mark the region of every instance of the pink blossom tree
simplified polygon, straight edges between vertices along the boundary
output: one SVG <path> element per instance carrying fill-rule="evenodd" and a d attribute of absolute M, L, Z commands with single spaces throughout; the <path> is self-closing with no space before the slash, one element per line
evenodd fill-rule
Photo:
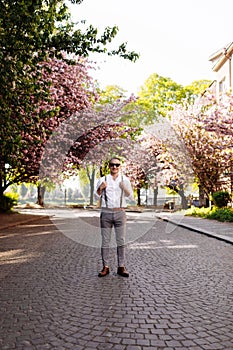
<path fill-rule="evenodd" d="M 230 169 L 232 165 L 232 132 L 230 127 L 232 118 L 231 108 L 232 104 L 227 100 L 223 101 L 219 104 L 216 103 L 213 97 L 211 97 L 192 106 L 185 108 L 177 106 L 172 114 L 172 124 L 183 140 L 191 162 L 190 163 L 195 177 L 202 193 L 202 190 L 208 200 L 210 194 L 220 189 L 222 185 L 221 179 L 226 169 Z"/>
<path fill-rule="evenodd" d="M 89 66 L 87 61 L 83 59 L 77 59 L 75 64 L 67 64 L 64 60 L 50 59 L 42 63 L 43 67 L 43 74 L 41 78 L 44 82 L 45 80 L 50 87 L 49 91 L 50 95 L 49 101 L 46 96 L 46 98 L 38 103 L 37 102 L 33 120 L 25 118 L 25 124 L 28 126 L 22 131 L 21 138 L 21 147 L 20 152 L 13 154 L 11 161 L 12 166 L 7 169 L 7 174 L 5 183 L 2 189 L 4 191 L 11 183 L 34 182 L 38 180 L 41 159 L 43 154 L 46 143 L 52 133 L 62 122 L 70 117 L 74 113 L 90 106 L 96 97 L 88 71 Z M 33 94 L 31 97 L 31 104 L 35 103 Z"/>
<path fill-rule="evenodd" d="M 33 159 L 40 159 L 40 145 L 46 137 L 42 137 L 42 133 L 46 133 L 57 125 L 57 121 L 53 117 L 58 115 L 65 118 L 69 112 L 66 107 L 71 111 L 72 100 L 77 102 L 76 109 L 86 103 L 83 93 L 88 96 L 88 89 L 84 89 L 86 78 L 82 77 L 81 69 L 86 77 L 85 68 L 86 64 L 79 59 L 79 77 L 75 82 L 70 74 L 70 84 L 74 82 L 73 97 L 70 89 L 66 90 L 67 82 L 63 81 L 61 75 L 59 79 L 61 84 L 61 95 L 56 86 L 48 88 L 48 85 L 55 75 L 54 64 L 49 58 L 56 58 L 64 62 L 60 62 L 61 74 L 64 68 L 64 81 L 67 74 L 66 62 L 72 63 L 72 55 L 87 57 L 91 53 L 106 53 L 106 55 L 113 55 L 134 61 L 140 56 L 134 51 L 128 51 L 126 42 L 114 48 L 112 42 L 118 31 L 118 26 L 107 27 L 101 32 L 92 25 L 84 25 L 83 21 L 73 22 L 67 1 L 63 0 L 46 1 L 42 0 L 35 1 L 26 0 L 22 1 L 5 1 L 1 3 L 1 35 L 0 40 L 1 44 L 0 115 L 1 126 L 0 131 L 0 205 L 5 190 L 10 184 L 25 181 L 36 174 L 35 163 Z M 49 101 L 49 94 L 53 95 L 52 100 L 60 98 L 60 104 L 51 109 L 51 98 Z M 26 161 L 30 158 L 32 164 L 30 168 L 25 164 L 19 162 L 22 157 Z M 47 62 L 51 69 L 50 73 L 44 73 Z M 74 4 L 80 4 L 83 0 L 69 0 Z M 79 80 L 80 85 L 76 95 L 75 91 Z M 50 123 L 45 121 L 50 115 Z M 38 148 L 33 147 L 33 139 Z M 67 55 L 64 61 L 64 51 Z M 70 99 L 69 106 L 66 99 Z M 112 49 L 108 48 L 110 42 Z M 40 78 L 45 75 L 45 80 Z"/>
<path fill-rule="evenodd" d="M 124 143 L 125 150 L 137 129 L 129 126 L 125 123 L 120 121 L 121 117 L 127 115 L 134 113 L 132 109 L 130 111 L 126 110 L 126 106 L 131 103 L 133 98 L 132 97 L 127 100 L 117 101 L 111 104 L 96 104 L 79 112 L 74 114 L 60 125 L 51 136 L 47 142 L 44 151 L 42 161 L 40 165 L 40 180 L 43 182 L 47 181 L 62 182 L 66 176 L 70 176 L 77 172 L 80 167 L 92 162 L 100 166 L 102 162 L 108 158 L 111 153 L 119 151 Z M 112 142 L 112 147 L 108 144 Z"/>

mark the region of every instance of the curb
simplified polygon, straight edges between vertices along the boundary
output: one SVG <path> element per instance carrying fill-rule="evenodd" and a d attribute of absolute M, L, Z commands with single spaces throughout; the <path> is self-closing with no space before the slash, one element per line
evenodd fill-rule
<path fill-rule="evenodd" d="M 167 218 L 162 218 L 164 217 L 157 216 L 157 218 L 163 221 L 168 222 L 180 227 L 188 229 L 191 231 L 197 232 L 197 233 L 206 235 L 206 236 L 220 240 L 233 245 L 233 240 L 230 239 L 225 236 L 221 235 L 215 234 L 213 232 L 202 229 L 188 225 L 188 224 L 177 223 L 176 221 L 171 220 Z"/>

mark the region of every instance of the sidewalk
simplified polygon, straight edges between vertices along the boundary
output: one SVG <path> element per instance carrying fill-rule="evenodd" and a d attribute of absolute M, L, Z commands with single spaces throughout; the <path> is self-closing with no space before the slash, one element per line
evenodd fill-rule
<path fill-rule="evenodd" d="M 163 220 L 181 227 L 186 228 L 195 232 L 202 234 L 233 244 L 233 223 L 229 222 L 220 222 L 215 220 L 203 219 L 198 217 L 188 216 L 183 216 L 185 215 L 178 212 L 171 213 L 167 212 L 159 212 L 155 213 L 156 217 Z"/>
<path fill-rule="evenodd" d="M 224 241 L 228 243 L 233 244 L 233 223 L 227 222 L 220 222 L 218 221 L 199 218 L 197 217 L 185 216 L 179 212 L 157 212 L 153 210 L 148 210 L 151 214 L 151 218 L 155 217 L 162 220 L 181 227 L 186 228 L 195 232 L 209 236 Z M 32 211 L 30 211 L 30 214 L 25 214 L 25 210 L 22 212 L 18 211 L 11 214 L 0 214 L 0 230 L 10 227 L 16 226 L 27 223 L 33 222 L 34 220 L 38 220 L 38 218 L 43 218 L 49 214 L 40 209 L 34 209 L 32 215 Z M 92 210 L 90 210 L 91 215 Z"/>

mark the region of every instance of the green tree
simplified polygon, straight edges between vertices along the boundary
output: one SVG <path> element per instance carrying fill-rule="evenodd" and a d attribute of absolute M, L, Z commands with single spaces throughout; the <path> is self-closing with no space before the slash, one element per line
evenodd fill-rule
<path fill-rule="evenodd" d="M 156 73 L 152 73 L 141 88 L 138 95 L 139 95 L 138 104 L 143 112 L 141 115 L 142 116 L 141 123 L 149 124 L 155 121 L 160 117 L 166 117 L 170 111 L 174 109 L 174 105 L 178 104 L 193 103 L 195 99 L 199 94 L 203 93 L 210 84 L 210 81 L 206 80 L 195 81 L 191 84 L 185 87 L 180 84 L 178 84 L 171 79 L 166 77 L 161 76 Z"/>
<path fill-rule="evenodd" d="M 121 87 L 117 85 L 109 85 L 102 89 L 97 89 L 99 96 L 99 101 L 100 105 L 112 105 L 117 103 L 117 102 L 121 103 L 124 101 L 126 102 L 124 108 L 124 114 L 120 113 L 117 120 L 126 124 L 131 127 L 135 127 L 135 135 L 130 135 L 133 137 L 137 136 L 142 130 L 140 126 L 143 113 L 142 109 L 138 106 L 137 101 L 137 97 L 132 94 L 129 98 L 127 95 L 127 92 Z"/>
<path fill-rule="evenodd" d="M 111 104 L 117 101 L 118 100 L 126 99 L 126 92 L 124 89 L 117 85 L 107 85 L 104 90 L 99 89 L 97 90 L 99 94 L 99 102 L 102 104 Z"/>
<path fill-rule="evenodd" d="M 144 118 L 144 122 L 149 123 L 155 121 L 158 117 L 167 115 L 167 112 L 171 110 L 173 104 L 181 101 L 186 98 L 186 91 L 182 85 L 176 83 L 169 78 L 163 77 L 155 73 L 153 73 L 146 81 L 139 92 L 139 96 L 138 103 L 143 109 L 146 112 Z"/>
<path fill-rule="evenodd" d="M 211 83 L 211 81 L 206 79 L 201 79 L 203 80 L 197 80 L 193 81 L 190 85 L 186 85 L 185 88 L 187 91 L 189 95 L 189 100 L 193 102 L 194 102 L 194 99 L 201 95 L 203 95 L 209 87 Z"/>

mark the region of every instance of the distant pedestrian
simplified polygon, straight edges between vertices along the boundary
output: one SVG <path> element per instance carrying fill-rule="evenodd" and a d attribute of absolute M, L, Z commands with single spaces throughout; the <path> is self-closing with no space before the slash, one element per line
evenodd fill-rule
<path fill-rule="evenodd" d="M 126 215 L 125 211 L 126 205 L 126 197 L 133 200 L 133 191 L 129 179 L 121 173 L 121 162 L 119 158 L 115 157 L 109 161 L 110 174 L 102 177 L 98 180 L 96 193 L 101 197 L 101 210 L 100 219 L 102 242 L 101 249 L 101 253 L 103 265 L 103 269 L 98 276 L 103 277 L 109 274 L 109 250 L 112 228 L 114 227 L 116 237 L 117 249 L 117 257 L 118 263 L 117 274 L 124 277 L 130 277 L 125 267 L 125 249 L 126 227 Z"/>

